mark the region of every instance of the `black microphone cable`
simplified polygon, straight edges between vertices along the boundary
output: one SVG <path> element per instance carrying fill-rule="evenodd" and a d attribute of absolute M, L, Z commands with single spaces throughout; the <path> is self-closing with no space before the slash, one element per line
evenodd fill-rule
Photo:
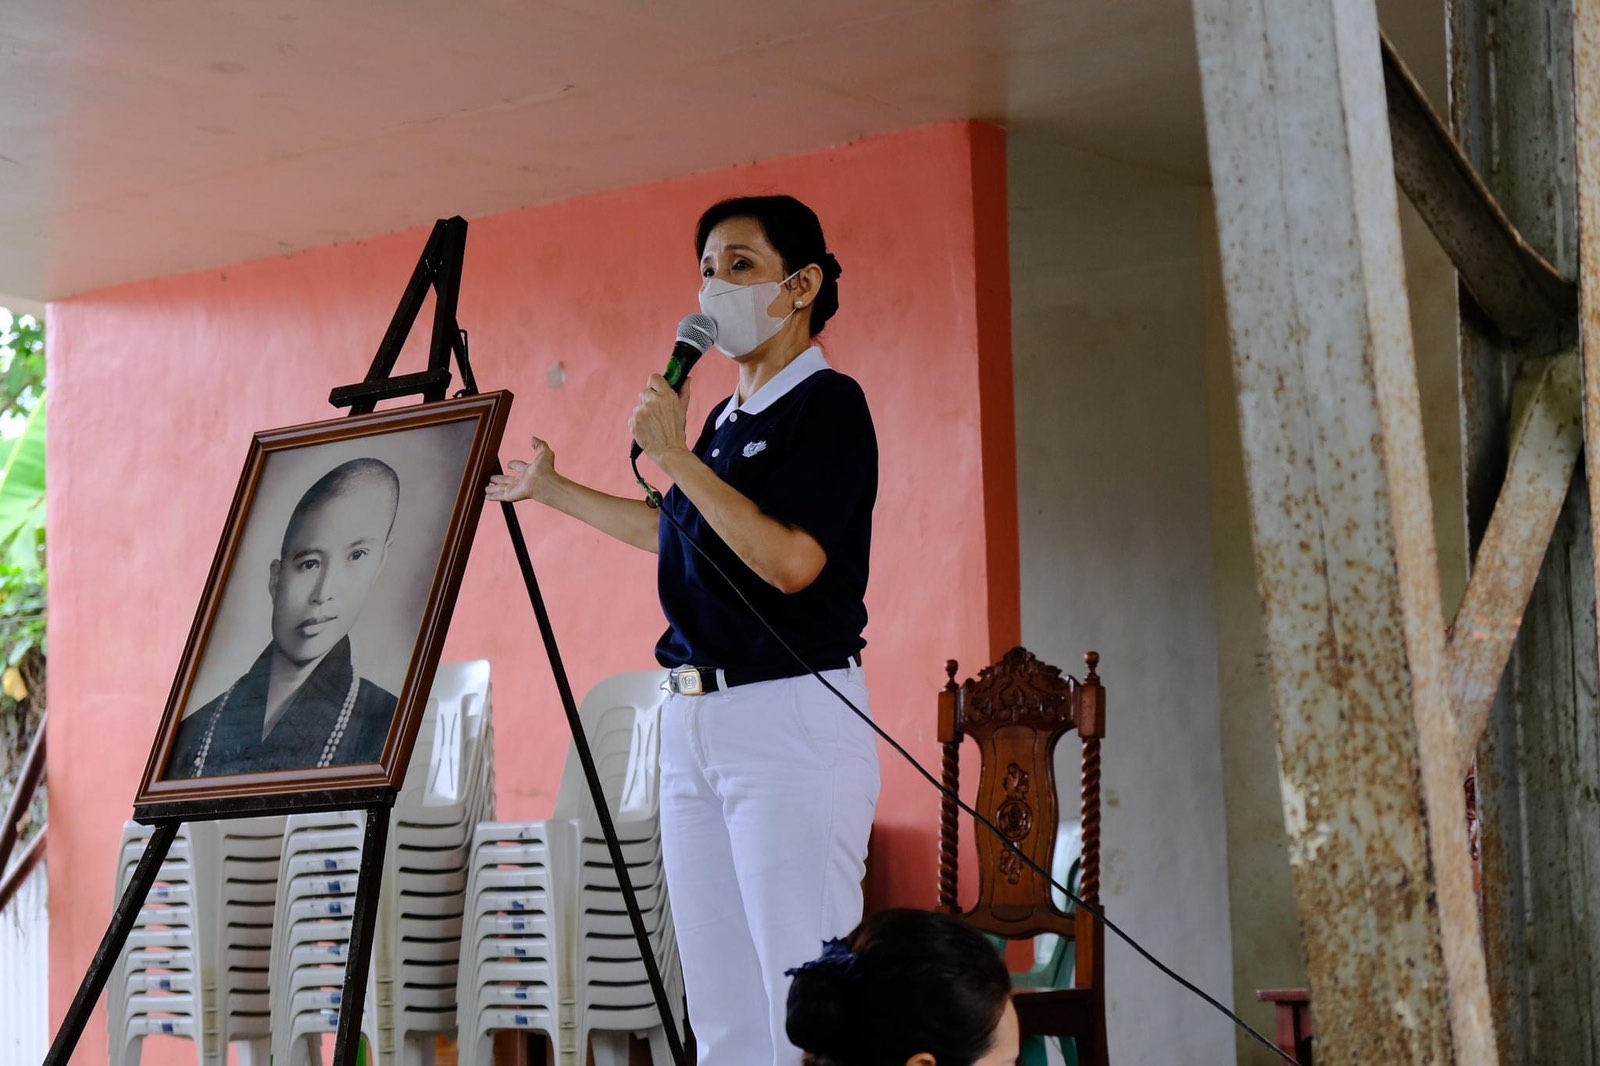
<path fill-rule="evenodd" d="M 661 513 L 692 548 L 728 585 L 756 619 L 805 672 L 816 679 L 868 726 L 943 796 L 949 799 L 990 833 L 1019 860 L 1041 876 L 1075 905 L 1084 909 L 1159 971 L 1225 1016 L 1285 1062 L 1299 1066 L 1298 1062 L 1233 1011 L 1160 960 L 1104 914 L 1102 909 L 1087 903 L 1025 854 L 988 819 L 950 790 L 893 737 L 828 681 L 793 648 L 723 569 L 690 535 L 663 504 L 662 494 L 643 478 L 634 455 L 631 461 L 634 477 L 646 494 L 646 503 Z"/>

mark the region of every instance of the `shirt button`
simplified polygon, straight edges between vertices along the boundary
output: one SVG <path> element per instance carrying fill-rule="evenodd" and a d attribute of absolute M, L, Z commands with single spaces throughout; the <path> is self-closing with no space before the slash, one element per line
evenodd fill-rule
<path fill-rule="evenodd" d="M 738 412 L 732 412 L 729 416 L 729 420 L 736 422 L 738 418 Z"/>
<path fill-rule="evenodd" d="M 714 459 L 720 455 L 720 448 L 714 448 L 711 452 L 711 455 Z"/>

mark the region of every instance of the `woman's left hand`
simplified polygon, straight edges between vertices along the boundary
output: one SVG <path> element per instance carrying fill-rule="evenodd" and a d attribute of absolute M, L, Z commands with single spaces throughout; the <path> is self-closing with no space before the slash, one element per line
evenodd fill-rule
<path fill-rule="evenodd" d="M 686 417 L 689 398 L 689 383 L 684 381 L 682 394 L 675 393 L 662 375 L 652 374 L 630 419 L 629 426 L 633 438 L 651 459 L 658 462 L 661 456 L 672 449 L 685 447 Z"/>

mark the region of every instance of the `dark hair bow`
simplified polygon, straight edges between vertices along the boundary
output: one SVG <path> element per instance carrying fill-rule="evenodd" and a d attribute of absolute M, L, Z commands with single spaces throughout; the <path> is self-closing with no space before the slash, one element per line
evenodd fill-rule
<path fill-rule="evenodd" d="M 859 957 L 843 938 L 835 938 L 824 941 L 822 954 L 817 958 L 785 971 L 785 977 L 818 970 L 833 970 L 847 977 L 855 977 L 859 968 Z"/>

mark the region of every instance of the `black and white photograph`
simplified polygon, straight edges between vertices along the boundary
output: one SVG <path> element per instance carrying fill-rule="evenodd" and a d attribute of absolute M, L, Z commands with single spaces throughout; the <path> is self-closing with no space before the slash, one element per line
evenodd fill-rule
<path fill-rule="evenodd" d="M 303 783 L 307 772 L 360 769 L 364 777 L 380 769 L 405 703 L 433 670 L 427 646 L 433 623 L 452 598 L 465 557 L 462 535 L 476 519 L 486 461 L 492 458 L 507 403 L 496 395 L 412 412 L 387 412 L 256 436 L 191 643 L 152 757 L 146 785 L 240 784 L 254 796 L 287 774 Z"/>

